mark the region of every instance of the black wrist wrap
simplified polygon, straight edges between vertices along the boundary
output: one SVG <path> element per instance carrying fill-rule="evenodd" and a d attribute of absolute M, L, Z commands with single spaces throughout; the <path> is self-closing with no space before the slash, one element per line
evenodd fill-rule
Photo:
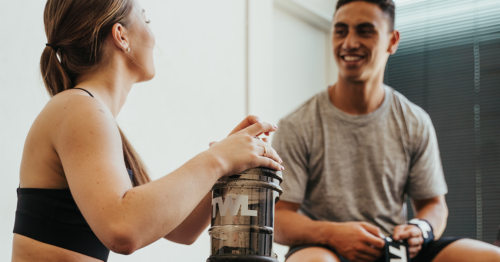
<path fill-rule="evenodd" d="M 434 240 L 433 228 L 432 227 L 426 220 L 418 219 L 419 218 L 414 218 L 407 223 L 418 226 L 421 229 L 423 238 L 424 239 L 424 243 L 422 244 L 422 248 L 423 248 L 429 243 Z"/>

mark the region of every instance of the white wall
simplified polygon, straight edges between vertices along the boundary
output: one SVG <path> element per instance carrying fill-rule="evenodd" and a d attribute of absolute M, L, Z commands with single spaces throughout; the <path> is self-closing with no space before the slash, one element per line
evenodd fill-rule
<path fill-rule="evenodd" d="M 290 113 L 315 94 L 325 89 L 337 80 L 337 71 L 331 52 L 329 26 L 331 22 L 323 18 L 332 16 L 336 1 L 318 0 L 307 2 L 309 9 L 297 8 L 297 4 L 305 3 L 287 0 L 275 5 L 273 23 L 273 85 L 272 92 L 273 102 L 268 105 L 272 108 L 269 120 L 277 123 L 280 119 Z M 284 255 L 288 252 L 288 247 L 275 244 L 274 249 L 280 261 L 284 261 Z M 286 169 L 283 174 L 286 180 Z M 316 13 L 320 11 L 324 13 Z"/>
<path fill-rule="evenodd" d="M 14 1 L 0 0 L 0 164 L 1 170 L 0 201 L 0 261 L 10 261 L 13 234 L 12 233 L 15 211 L 17 202 L 16 189 L 18 185 L 19 166 L 25 138 L 33 121 L 48 99 L 41 80 L 38 65 L 41 53 L 45 46 L 46 41 L 42 19 L 44 5 L 43 1 Z"/>
<path fill-rule="evenodd" d="M 329 72 L 330 62 L 329 34 L 304 22 L 296 17 L 280 9 L 276 8 L 274 12 L 274 83 L 273 93 L 276 98 L 274 105 L 275 111 L 275 115 L 273 120 L 277 120 L 290 112 L 318 92 L 325 89 L 333 80 L 333 72 Z"/>
<path fill-rule="evenodd" d="M 315 93 L 334 81 L 336 74 L 331 64 L 328 43 L 328 32 L 296 16 L 276 8 L 272 0 L 195 0 L 142 0 L 157 40 L 157 46 L 154 53 L 157 76 L 152 81 L 135 86 L 117 120 L 145 161 L 154 179 L 169 173 L 196 154 L 207 148 L 209 141 L 221 139 L 249 113 L 258 115 L 265 120 L 275 123 L 282 117 Z M 16 194 L 20 161 L 25 137 L 33 121 L 49 98 L 44 89 L 38 67 L 40 56 L 46 42 L 43 26 L 43 9 L 46 1 L 20 0 L 12 1 L 0 0 L 0 165 L 2 169 L 2 182 L 0 188 L 0 261 L 9 261 L 11 254 L 13 225 L 17 199 Z M 183 246 L 161 240 L 129 256 L 112 254 L 109 261 L 205 261 L 209 254 L 209 234 L 203 234 L 193 246 Z M 282 262 L 286 248 L 277 246 L 276 250 Z M 315 0 L 324 3 L 315 6 L 324 11 L 327 0 Z M 249 23 L 246 28 L 247 16 Z"/>

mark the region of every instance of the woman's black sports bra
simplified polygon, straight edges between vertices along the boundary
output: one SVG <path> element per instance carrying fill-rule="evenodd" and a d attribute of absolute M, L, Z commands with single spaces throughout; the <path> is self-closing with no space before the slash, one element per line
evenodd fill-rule
<path fill-rule="evenodd" d="M 41 242 L 73 251 L 105 261 L 107 261 L 110 252 L 96 236 L 86 221 L 76 204 L 69 189 L 49 189 L 27 188 L 17 188 L 18 199 L 17 208 L 14 228 L 13 232 Z M 132 182 L 133 175 L 132 170 L 127 169 Z M 86 90 L 82 89 L 84 91 L 93 97 L 91 93 Z"/>

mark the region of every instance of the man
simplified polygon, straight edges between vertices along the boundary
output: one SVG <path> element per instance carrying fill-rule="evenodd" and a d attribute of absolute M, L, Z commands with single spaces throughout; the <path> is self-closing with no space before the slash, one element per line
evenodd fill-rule
<path fill-rule="evenodd" d="M 446 226 L 448 211 L 444 196 L 447 192 L 435 132 L 430 118 L 423 110 L 383 83 L 384 70 L 389 56 L 396 52 L 401 36 L 394 28 L 395 6 L 393 0 L 339 0 L 332 26 L 332 42 L 335 59 L 339 69 L 339 81 L 327 90 L 318 94 L 280 122 L 280 128 L 274 136 L 273 146 L 282 158 L 285 168 L 284 192 L 276 207 L 275 238 L 277 242 L 292 247 L 286 257 L 288 262 L 326 261 L 384 261 L 384 236 L 392 236 L 394 240 L 407 240 L 412 261 L 500 261 L 500 248 L 472 239 L 440 238 Z M 405 194 L 412 198 L 417 220 L 406 223 Z"/>

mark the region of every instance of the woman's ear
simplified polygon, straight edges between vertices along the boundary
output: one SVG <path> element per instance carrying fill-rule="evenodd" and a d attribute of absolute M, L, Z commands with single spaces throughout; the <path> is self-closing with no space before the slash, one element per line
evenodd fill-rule
<path fill-rule="evenodd" d="M 118 48 L 125 52 L 129 52 L 130 45 L 128 35 L 128 31 L 124 26 L 119 23 L 115 23 L 112 28 L 111 35 L 113 42 Z"/>
<path fill-rule="evenodd" d="M 389 50 L 388 50 L 391 55 L 394 55 L 396 52 L 398 48 L 400 41 L 400 32 L 397 30 L 393 30 L 393 32 L 391 32 L 391 38 L 390 43 Z"/>

